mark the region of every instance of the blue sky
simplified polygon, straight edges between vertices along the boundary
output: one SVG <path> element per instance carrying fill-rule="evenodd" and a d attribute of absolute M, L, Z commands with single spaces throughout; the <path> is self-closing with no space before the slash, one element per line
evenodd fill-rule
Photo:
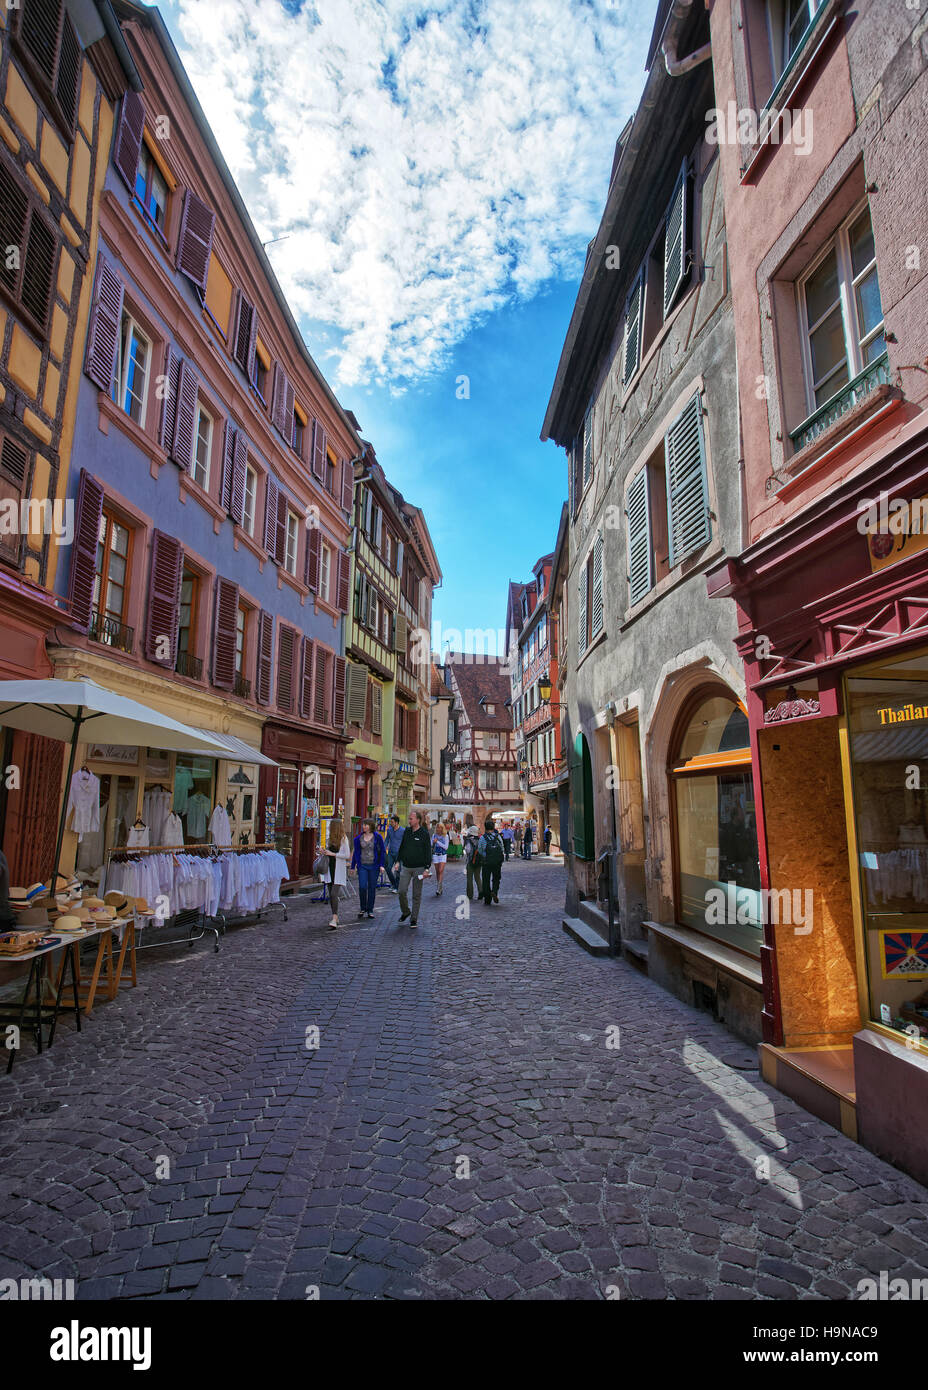
<path fill-rule="evenodd" d="M 599 222 L 617 135 L 637 102 L 655 6 L 618 0 L 303 0 L 175 0 L 163 9 L 177 47 L 262 239 L 282 238 L 267 250 L 313 354 L 345 406 L 355 411 L 388 476 L 426 515 L 444 577 L 433 611 L 444 632 L 503 628 L 508 580 L 528 578 L 536 558 L 552 549 L 566 486 L 565 454 L 538 437 L 589 240 Z M 458 399 L 459 377 L 469 378 L 469 399 Z"/>

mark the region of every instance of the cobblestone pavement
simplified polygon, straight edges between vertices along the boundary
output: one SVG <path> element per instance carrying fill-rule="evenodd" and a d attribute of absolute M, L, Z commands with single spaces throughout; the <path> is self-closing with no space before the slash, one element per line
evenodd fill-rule
<path fill-rule="evenodd" d="M 708 1017 L 681 1004 L 625 963 L 590 958 L 561 932 L 564 868 L 541 859 L 504 868 L 501 904 L 460 919 L 463 870 L 449 864 L 443 898 L 427 889 L 418 931 L 399 926 L 396 896 L 380 894 L 376 920 L 326 932 L 327 910 L 301 899 L 286 923 L 231 929 L 216 956 L 206 944 L 143 954 L 139 987 L 98 1008 L 80 1036 L 66 1022 L 51 1052 L 38 1059 L 28 1049 L 0 1085 L 0 1275 L 75 1278 L 78 1298 L 158 1296 L 180 1298 L 321 1298 L 605 1298 L 611 1285 L 624 1298 L 854 1298 L 858 1281 L 886 1269 L 892 1277 L 924 1277 L 928 1263 L 928 1192 L 760 1082 L 753 1054 Z M 307 1028 L 320 1029 L 319 1048 L 307 1048 Z"/>

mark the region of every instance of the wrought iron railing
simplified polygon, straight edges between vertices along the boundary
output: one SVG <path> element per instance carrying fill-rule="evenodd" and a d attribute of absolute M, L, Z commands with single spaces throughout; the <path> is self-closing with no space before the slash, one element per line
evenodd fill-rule
<path fill-rule="evenodd" d="M 132 652 L 134 637 L 134 629 L 118 621 L 110 616 L 93 609 L 89 630 L 90 639 L 128 653 Z"/>
<path fill-rule="evenodd" d="M 252 686 L 251 681 L 237 674 L 234 681 L 233 688 L 233 694 L 243 699 L 250 699 Z"/>
<path fill-rule="evenodd" d="M 176 673 L 198 681 L 202 678 L 203 660 L 187 652 L 178 652 L 175 667 Z"/>
<path fill-rule="evenodd" d="M 833 424 L 881 385 L 888 384 L 890 380 L 888 354 L 884 352 L 855 377 L 839 392 L 820 407 L 789 435 L 797 452 L 811 443 Z"/>

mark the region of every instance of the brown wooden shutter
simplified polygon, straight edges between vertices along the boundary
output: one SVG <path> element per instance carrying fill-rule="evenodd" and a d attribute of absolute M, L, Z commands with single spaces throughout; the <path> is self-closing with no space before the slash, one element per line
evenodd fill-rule
<path fill-rule="evenodd" d="M 256 672 L 256 697 L 259 704 L 267 706 L 270 702 L 272 684 L 273 640 L 274 619 L 271 613 L 263 611 L 259 614 Z"/>
<path fill-rule="evenodd" d="M 234 521 L 240 526 L 244 526 L 246 473 L 248 458 L 248 440 L 240 429 L 235 435 L 231 482 L 231 502 L 229 510 Z"/>
<path fill-rule="evenodd" d="M 312 474 L 320 481 L 324 481 L 327 467 L 326 444 L 326 431 L 319 420 L 313 420 L 313 437 L 311 467 Z"/>
<path fill-rule="evenodd" d="M 342 472 L 341 493 L 341 507 L 350 515 L 353 507 L 354 477 L 353 468 L 350 460 L 342 460 L 341 467 Z"/>
<path fill-rule="evenodd" d="M 55 84 L 55 93 L 69 131 L 73 133 L 77 114 L 77 99 L 80 81 L 82 57 L 80 46 L 75 29 L 69 16 L 65 13 L 58 59 L 58 69 Z"/>
<path fill-rule="evenodd" d="M 328 724 L 329 718 L 331 693 L 330 688 L 330 669 L 329 664 L 331 652 L 317 646 L 315 664 L 314 697 L 314 717 L 317 723 Z"/>
<path fill-rule="evenodd" d="M 236 648 L 239 589 L 237 584 L 217 575 L 215 587 L 214 606 L 213 669 L 213 683 L 217 688 L 232 690 L 236 673 Z"/>
<path fill-rule="evenodd" d="M 278 563 L 283 565 L 286 553 L 287 518 L 288 510 L 288 499 L 283 490 L 279 488 L 277 503 L 277 516 L 275 538 L 275 547 L 274 556 Z"/>
<path fill-rule="evenodd" d="M 82 468 L 78 487 L 69 590 L 69 599 L 74 626 L 87 630 L 91 622 L 97 551 L 104 496 L 103 488 L 86 470 Z"/>
<path fill-rule="evenodd" d="M 172 453 L 177 416 L 177 403 L 181 364 L 181 358 L 169 343 L 165 350 L 163 396 L 160 403 L 159 434 L 159 443 L 166 453 Z"/>
<path fill-rule="evenodd" d="M 251 380 L 256 347 L 257 329 L 257 316 L 255 308 L 242 292 L 238 289 L 232 339 L 232 354 L 235 361 L 241 366 L 249 381 Z"/>
<path fill-rule="evenodd" d="M 295 396 L 294 388 L 280 363 L 275 361 L 274 368 L 271 407 L 271 420 L 288 443 L 292 445 L 293 433 L 293 420 Z"/>
<path fill-rule="evenodd" d="M 181 365 L 177 396 L 177 407 L 172 454 L 175 461 L 181 468 L 188 471 L 192 465 L 196 434 L 198 379 L 193 367 L 185 360 Z"/>
<path fill-rule="evenodd" d="M 224 425 L 220 501 L 222 506 L 228 514 L 232 514 L 233 473 L 237 431 L 231 419 L 227 418 Z"/>
<path fill-rule="evenodd" d="M 101 251 L 98 258 L 85 359 L 85 372 L 98 387 L 109 395 L 112 389 L 114 371 L 119 340 L 124 299 L 124 283 L 108 258 Z"/>
<path fill-rule="evenodd" d="M 281 624 L 279 634 L 277 676 L 277 707 L 288 713 L 293 712 L 294 667 L 295 658 L 296 632 L 288 626 Z"/>
<path fill-rule="evenodd" d="M 313 711 L 312 696 L 313 653 L 314 642 L 308 637 L 304 636 L 302 641 L 301 652 L 300 683 L 300 692 L 299 711 L 302 718 L 311 719 Z"/>
<path fill-rule="evenodd" d="M 279 491 L 276 480 L 269 473 L 267 477 L 263 545 L 271 556 L 275 556 L 278 501 Z"/>
<path fill-rule="evenodd" d="M 308 532 L 305 556 L 304 575 L 305 583 L 313 593 L 317 593 L 319 584 L 320 543 L 320 531 L 315 527 L 311 527 Z"/>
<path fill-rule="evenodd" d="M 8 435 L 3 435 L 0 447 L 0 470 L 21 489 L 24 485 L 29 456 L 27 449 Z"/>
<path fill-rule="evenodd" d="M 132 194 L 134 194 L 144 126 L 144 105 L 140 95 L 131 89 L 126 91 L 122 99 L 119 118 L 113 144 L 113 163 Z"/>
<path fill-rule="evenodd" d="M 22 305 L 44 332 L 47 326 L 51 301 L 58 244 L 58 238 L 34 206 L 31 213 L 22 271 L 21 296 Z"/>
<path fill-rule="evenodd" d="M 333 698 L 332 711 L 332 724 L 335 729 L 343 729 L 345 725 L 345 705 L 346 663 L 345 658 L 338 656 L 334 658 Z"/>
<path fill-rule="evenodd" d="M 190 188 L 185 193 L 178 238 L 176 265 L 196 285 L 205 293 L 211 253 L 215 218 L 215 214 Z"/>
<path fill-rule="evenodd" d="M 350 586 L 350 557 L 346 552 L 338 551 L 338 566 L 336 604 L 337 608 L 343 613 L 347 613 L 349 608 Z"/>
<path fill-rule="evenodd" d="M 152 537 L 148 608 L 143 647 L 146 658 L 173 670 L 176 654 L 180 590 L 183 567 L 183 550 L 177 538 L 155 529 Z M 160 640 L 164 638 L 169 640 L 169 652 L 162 657 L 157 654 Z"/>
<path fill-rule="evenodd" d="M 282 432 L 288 444 L 293 448 L 294 426 L 295 388 L 287 377 L 284 397 L 283 410 L 283 421 Z"/>
<path fill-rule="evenodd" d="M 270 416 L 272 424 L 281 431 L 283 430 L 282 419 L 282 398 L 285 393 L 285 375 L 279 363 L 274 360 L 273 369 L 272 390 L 270 408 Z"/>
<path fill-rule="evenodd" d="M 5 247 L 25 247 L 31 205 L 30 200 L 4 162 L 0 160 L 0 246 L 5 250 L 0 259 L 0 281 L 14 298 L 19 299 L 22 267 L 8 265 Z"/>
<path fill-rule="evenodd" d="M 346 687 L 347 691 L 347 718 L 350 723 L 363 727 L 365 722 L 365 712 L 368 695 L 369 680 L 366 668 L 356 663 L 349 663 L 347 669 Z"/>

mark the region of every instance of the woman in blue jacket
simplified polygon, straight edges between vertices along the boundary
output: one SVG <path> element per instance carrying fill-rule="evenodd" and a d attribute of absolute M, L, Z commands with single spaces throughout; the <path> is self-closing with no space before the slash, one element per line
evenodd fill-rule
<path fill-rule="evenodd" d="M 373 820 L 365 819 L 362 823 L 361 831 L 354 839 L 354 849 L 350 867 L 357 870 L 358 874 L 360 906 L 358 920 L 366 918 L 373 919 L 377 882 L 380 870 L 386 864 L 386 853 L 383 838 L 376 830 Z"/>

